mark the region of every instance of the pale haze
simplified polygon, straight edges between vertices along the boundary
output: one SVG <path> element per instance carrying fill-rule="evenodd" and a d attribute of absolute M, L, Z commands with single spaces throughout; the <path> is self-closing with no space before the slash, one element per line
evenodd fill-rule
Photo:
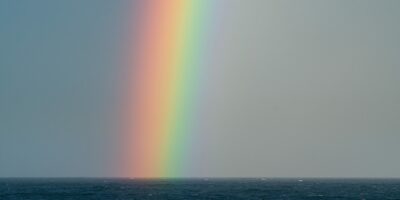
<path fill-rule="evenodd" d="M 188 168 L 181 176 L 234 177 L 400 177 L 400 86 L 400 0 L 248 0 L 216 0 L 209 20 L 208 60 L 203 68 L 198 100 L 197 127 L 190 142 L 190 157 L 186 159 Z M 123 48 L 128 24 L 132 24 L 135 8 L 127 1 L 88 0 L 60 1 L 45 0 L 29 1 L 4 1 L 0 2 L 0 177 L 109 177 L 117 174 L 113 169 L 118 152 L 117 114 L 120 91 Z"/>

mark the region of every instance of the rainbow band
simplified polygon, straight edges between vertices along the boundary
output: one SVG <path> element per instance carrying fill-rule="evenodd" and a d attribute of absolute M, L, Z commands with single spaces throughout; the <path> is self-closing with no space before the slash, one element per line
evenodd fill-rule
<path fill-rule="evenodd" d="M 129 137 L 125 138 L 129 140 L 126 150 L 130 152 L 123 155 L 130 155 L 124 174 L 134 177 L 175 177 L 180 175 L 184 169 L 185 154 L 188 150 L 188 140 L 193 122 L 193 115 L 195 111 L 195 102 L 198 84 L 200 61 L 202 57 L 202 40 L 204 28 L 204 16 L 207 0 L 146 0 L 144 8 L 140 17 L 140 32 L 137 44 L 134 49 L 135 58 L 132 64 L 133 72 L 132 84 L 130 88 L 129 108 L 126 114 L 127 121 L 125 128 Z"/>

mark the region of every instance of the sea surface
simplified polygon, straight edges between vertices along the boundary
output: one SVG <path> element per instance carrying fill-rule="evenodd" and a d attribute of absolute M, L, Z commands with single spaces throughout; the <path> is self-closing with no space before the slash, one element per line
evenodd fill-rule
<path fill-rule="evenodd" d="M 220 200 L 243 199 L 294 199 L 298 200 L 307 199 L 370 199 L 374 200 L 395 199 L 400 199 L 400 179 L 307 179 L 259 178 L 201 179 L 150 179 L 146 180 L 132 179 L 85 179 L 73 178 L 65 179 L 61 178 L 47 179 L 18 179 L 4 178 L 0 180 L 0 200 L 106 200 L 122 200 L 137 199 L 141 200 L 150 199 L 210 199 Z"/>

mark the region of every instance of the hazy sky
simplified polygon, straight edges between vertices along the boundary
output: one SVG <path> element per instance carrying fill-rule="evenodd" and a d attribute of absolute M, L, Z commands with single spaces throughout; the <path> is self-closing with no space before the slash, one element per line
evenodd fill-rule
<path fill-rule="evenodd" d="M 399 141 L 400 135 L 400 1 L 394 0 L 248 0 L 217 0 L 211 13 L 209 46 L 210 58 L 204 68 L 203 86 L 199 100 L 201 108 L 198 118 L 198 127 L 191 145 L 190 167 L 184 176 L 334 176 L 400 177 Z M 135 9 L 127 1 L 91 0 L 56 0 L 14 1 L 1 0 L 0 5 L 0 177 L 19 176 L 114 176 L 115 172 L 111 170 L 115 162 L 118 137 L 115 131 L 119 93 L 124 39 Z"/>

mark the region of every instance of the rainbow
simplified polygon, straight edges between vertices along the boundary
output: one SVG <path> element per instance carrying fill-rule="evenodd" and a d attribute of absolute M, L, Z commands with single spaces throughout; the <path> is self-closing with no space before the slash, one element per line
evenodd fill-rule
<path fill-rule="evenodd" d="M 140 3 L 140 14 L 136 18 L 138 23 L 135 29 L 140 31 L 135 34 L 134 44 L 130 51 L 129 73 L 128 77 L 130 81 L 125 91 L 124 121 L 123 162 L 123 176 L 144 178 L 179 177 L 185 169 L 185 160 L 189 153 L 188 141 L 191 136 L 192 126 L 194 122 L 193 116 L 196 111 L 196 102 L 199 84 L 199 75 L 201 71 L 201 61 L 204 57 L 204 47 L 206 35 L 205 28 L 208 7 L 210 2 L 206 0 L 147 0 Z"/>

